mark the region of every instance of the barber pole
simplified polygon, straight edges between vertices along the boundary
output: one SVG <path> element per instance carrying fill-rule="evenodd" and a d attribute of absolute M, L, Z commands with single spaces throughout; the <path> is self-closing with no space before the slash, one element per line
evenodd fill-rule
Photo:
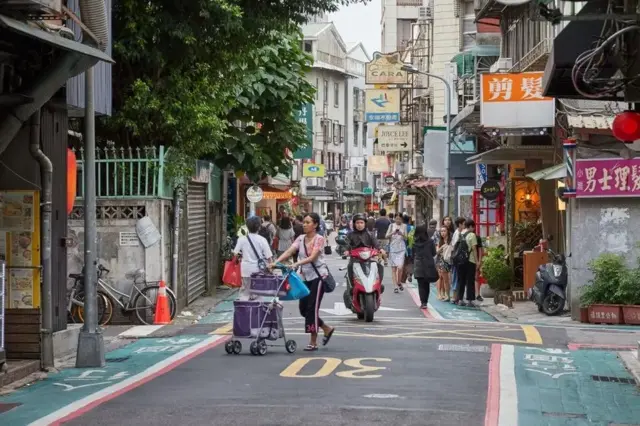
<path fill-rule="evenodd" d="M 577 146 L 576 139 L 572 138 L 564 139 L 563 146 L 566 171 L 566 176 L 564 182 L 565 182 L 564 197 L 568 198 L 572 198 L 576 196 L 575 179 L 575 172 L 576 150 Z"/>

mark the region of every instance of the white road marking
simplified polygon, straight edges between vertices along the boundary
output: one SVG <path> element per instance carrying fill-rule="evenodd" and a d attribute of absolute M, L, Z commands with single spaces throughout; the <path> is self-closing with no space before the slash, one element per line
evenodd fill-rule
<path fill-rule="evenodd" d="M 402 398 L 398 395 L 394 394 L 370 394 L 362 396 L 366 398 L 381 399 L 385 399 Z"/>
<path fill-rule="evenodd" d="M 320 309 L 320 311 L 330 314 L 330 315 L 341 316 L 353 315 L 353 313 L 350 309 L 346 308 L 345 304 L 342 302 L 335 302 L 334 304 L 334 308 L 332 309 Z"/>
<path fill-rule="evenodd" d="M 441 344 L 437 347 L 439 351 L 467 352 L 482 352 L 486 353 L 490 352 L 489 346 L 473 345 L 465 345 L 445 344 Z"/>
<path fill-rule="evenodd" d="M 502 345 L 501 349 L 500 366 L 500 388 L 499 411 L 498 426 L 510 426 L 518 424 L 518 398 L 515 374 L 515 351 L 513 345 Z"/>
<path fill-rule="evenodd" d="M 381 311 L 407 311 L 407 309 L 395 308 L 388 307 L 382 306 L 380 306 L 378 310 Z"/>
<path fill-rule="evenodd" d="M 118 337 L 123 338 L 135 338 L 144 337 L 149 335 L 163 327 L 165 325 L 142 325 L 138 326 L 135 326 L 119 334 Z"/>
<path fill-rule="evenodd" d="M 429 303 L 428 305 L 428 309 L 429 313 L 433 316 L 434 319 L 443 320 L 444 318 L 433 306 L 433 305 Z"/>

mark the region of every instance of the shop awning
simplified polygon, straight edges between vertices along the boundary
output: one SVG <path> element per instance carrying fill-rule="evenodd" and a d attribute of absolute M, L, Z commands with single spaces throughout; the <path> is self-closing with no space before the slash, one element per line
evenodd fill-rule
<path fill-rule="evenodd" d="M 562 163 L 547 168 L 536 171 L 527 175 L 526 176 L 536 181 L 543 180 L 551 180 L 562 179 L 566 177 L 566 164 Z"/>
<path fill-rule="evenodd" d="M 258 182 L 258 184 L 262 185 L 277 186 L 281 186 L 286 187 L 290 186 L 291 182 L 289 177 L 285 175 L 281 174 L 277 174 L 274 178 L 270 176 L 263 179 Z M 242 184 L 249 185 L 253 183 L 250 178 L 244 175 L 238 180 Z"/>
<path fill-rule="evenodd" d="M 503 146 L 478 154 L 471 156 L 467 158 L 467 164 L 478 164 L 499 165 L 525 161 L 526 160 L 538 159 L 548 163 L 552 163 L 554 159 L 554 147 L 547 145 L 522 145 L 518 146 Z"/>
<path fill-rule="evenodd" d="M 114 63 L 114 60 L 108 55 L 100 50 L 87 45 L 64 37 L 54 32 L 49 32 L 26 22 L 17 20 L 4 15 L 0 15 L 0 26 L 21 35 L 29 37 L 68 51 L 77 52 L 96 59 L 110 63 Z"/>
<path fill-rule="evenodd" d="M 293 196 L 291 192 L 264 185 L 259 186 L 263 189 L 263 199 L 274 200 L 290 200 Z"/>
<path fill-rule="evenodd" d="M 436 187 L 442 184 L 442 179 L 436 178 L 425 178 L 427 179 L 422 179 L 414 181 L 407 183 L 407 186 L 417 188 Z"/>

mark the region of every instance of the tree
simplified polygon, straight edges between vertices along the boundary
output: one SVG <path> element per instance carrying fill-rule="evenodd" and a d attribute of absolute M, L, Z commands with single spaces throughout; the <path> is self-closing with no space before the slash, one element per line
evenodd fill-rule
<path fill-rule="evenodd" d="M 103 135 L 124 145 L 170 145 L 176 173 L 186 173 L 195 158 L 212 158 L 220 166 L 231 164 L 246 171 L 256 179 L 260 172 L 276 173 L 286 167 L 283 153 L 285 149 L 295 150 L 304 140 L 302 128 L 293 120 L 293 112 L 311 97 L 311 88 L 303 79 L 308 70 L 298 37 L 298 27 L 309 15 L 337 10 L 339 6 L 364 0 L 199 0 L 184 2 L 165 0 L 118 0 L 113 6 L 114 59 L 114 116 L 105 124 Z M 262 128 L 256 133 L 244 133 L 230 124 L 238 120 L 262 123 Z"/>

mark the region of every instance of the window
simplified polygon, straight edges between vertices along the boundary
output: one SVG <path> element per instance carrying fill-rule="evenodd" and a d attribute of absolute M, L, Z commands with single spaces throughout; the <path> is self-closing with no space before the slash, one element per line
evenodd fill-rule
<path fill-rule="evenodd" d="M 363 125 L 363 131 L 362 133 L 363 137 L 362 141 L 363 145 L 363 147 L 366 147 L 367 145 L 367 132 L 368 130 L 367 125 L 365 122 Z"/>
<path fill-rule="evenodd" d="M 315 99 L 318 100 L 319 98 L 319 78 L 316 78 L 316 82 L 315 86 L 316 90 Z"/>
<path fill-rule="evenodd" d="M 358 88 L 354 88 L 353 91 L 353 106 L 354 110 L 359 110 L 359 100 L 360 102 L 359 90 Z"/>
<path fill-rule="evenodd" d="M 334 123 L 333 128 L 333 141 L 334 145 L 338 145 L 340 137 L 339 138 L 340 132 L 340 126 L 338 123 Z"/>
<path fill-rule="evenodd" d="M 344 169 L 343 168 L 343 165 L 342 154 L 338 154 L 338 165 L 337 169 L 340 170 Z"/>
<path fill-rule="evenodd" d="M 335 107 L 339 107 L 339 85 L 338 83 L 334 83 L 334 105 Z"/>
<path fill-rule="evenodd" d="M 328 80 L 324 80 L 323 83 L 323 102 L 324 104 L 328 104 L 329 98 L 329 84 Z"/>
<path fill-rule="evenodd" d="M 359 123 L 355 121 L 354 122 L 354 128 L 353 132 L 354 140 L 354 146 L 358 146 L 358 141 L 360 129 L 359 128 Z"/>
<path fill-rule="evenodd" d="M 307 53 L 312 53 L 312 42 L 310 41 L 304 41 L 304 51 Z"/>

